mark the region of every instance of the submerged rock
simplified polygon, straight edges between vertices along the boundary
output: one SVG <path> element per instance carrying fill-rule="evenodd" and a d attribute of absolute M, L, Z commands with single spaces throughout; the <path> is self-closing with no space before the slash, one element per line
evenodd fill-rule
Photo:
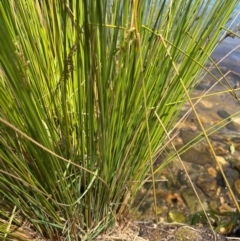
<path fill-rule="evenodd" d="M 185 215 L 181 212 L 177 210 L 171 210 L 170 212 L 169 210 L 168 216 L 168 220 L 170 223 L 175 222 L 180 223 L 184 223 L 186 219 Z"/>
<path fill-rule="evenodd" d="M 238 171 L 233 169 L 229 167 L 224 169 L 224 173 L 230 186 L 232 187 L 234 183 L 234 181 L 238 178 L 239 174 L 239 172 Z M 222 172 L 218 172 L 217 179 L 219 185 L 225 188 L 226 186 L 225 180 L 224 179 L 221 173 Z"/>
<path fill-rule="evenodd" d="M 192 163 L 199 165 L 211 164 L 214 163 L 214 160 L 209 153 L 199 151 L 193 148 L 191 148 L 180 155 L 181 159 L 184 161 Z"/>
<path fill-rule="evenodd" d="M 203 191 L 206 196 L 210 197 L 214 197 L 216 194 L 218 186 L 217 184 L 217 180 L 209 175 L 207 174 L 203 174 L 199 176 L 196 183 L 201 190 Z"/>
<path fill-rule="evenodd" d="M 221 109 L 217 111 L 217 114 L 223 119 L 225 119 L 230 118 L 230 114 L 226 111 Z"/>
<path fill-rule="evenodd" d="M 198 142 L 202 137 L 198 135 L 200 134 L 189 129 L 181 129 L 180 132 L 180 136 L 184 144 L 186 144 L 194 140 L 194 142 Z"/>
<path fill-rule="evenodd" d="M 238 160 L 237 160 L 233 162 L 232 167 L 240 173 L 240 161 Z"/>
<path fill-rule="evenodd" d="M 238 178 L 234 181 L 234 185 L 233 185 L 235 193 L 236 193 L 239 198 L 240 196 L 240 178 Z"/>
<path fill-rule="evenodd" d="M 233 131 L 238 132 L 240 129 L 240 123 L 239 125 L 238 121 L 236 121 L 232 120 L 231 115 L 226 111 L 221 109 L 217 111 L 217 113 L 222 119 L 226 119 L 226 121 L 232 121 L 228 123 L 227 122 L 226 127 L 227 129 Z"/>
<path fill-rule="evenodd" d="M 201 201 L 202 205 L 203 206 L 201 206 L 197 198 L 195 193 L 192 189 L 188 188 L 184 189 L 182 193 L 183 200 L 184 200 L 186 204 L 189 209 L 189 212 L 192 214 L 194 214 L 198 212 L 202 211 L 202 207 L 206 210 L 208 210 L 209 207 L 205 196 L 201 190 L 199 188 L 195 187 L 196 190 Z"/>
<path fill-rule="evenodd" d="M 227 124 L 226 127 L 227 129 L 233 131 L 237 132 L 240 131 L 240 125 L 239 124 L 234 122 L 231 122 Z"/>

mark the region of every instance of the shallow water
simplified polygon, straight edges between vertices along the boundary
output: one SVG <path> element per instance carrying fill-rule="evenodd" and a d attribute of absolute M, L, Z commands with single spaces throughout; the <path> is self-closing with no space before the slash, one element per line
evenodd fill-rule
<path fill-rule="evenodd" d="M 212 108 L 204 108 L 203 104 L 196 107 L 199 114 L 207 116 L 210 123 L 212 119 L 221 120 L 221 118 L 217 119 L 215 113 L 220 110 L 226 110 L 230 115 L 235 114 L 235 118 L 239 118 L 240 114 L 236 114 L 240 111 L 240 43 L 240 39 L 236 35 L 234 38 L 230 37 L 223 39 L 217 47 L 212 53 L 211 57 L 218 66 L 219 70 L 215 67 L 211 68 L 211 73 L 218 79 L 223 76 L 218 72 L 221 71 L 225 75 L 225 79 L 223 78 L 220 82 L 216 81 L 210 74 L 206 74 L 200 81 L 199 86 L 193 91 L 192 96 L 196 98 L 202 95 L 204 91 L 210 91 L 205 95 L 214 94 L 213 96 L 203 98 L 203 103 L 208 103 Z M 231 27 L 240 37 L 240 31 L 238 31 L 240 24 L 240 15 L 238 15 L 234 22 L 231 23 Z M 239 3 L 234 13 L 235 15 L 240 12 L 240 5 Z M 210 64 L 208 62 L 208 67 Z"/>
<path fill-rule="evenodd" d="M 212 55 L 212 57 L 219 60 L 221 59 L 228 54 L 234 49 L 235 49 L 227 58 L 223 60 L 221 65 L 223 65 L 229 69 L 235 71 L 239 72 L 239 67 L 237 66 L 240 62 L 240 47 L 239 49 L 240 43 L 240 38 L 235 37 L 235 38 L 228 37 L 222 41 L 214 51 Z M 233 13 L 232 16 L 227 24 L 229 29 L 234 30 L 240 37 L 240 32 L 237 32 L 238 28 L 239 26 L 240 28 L 240 3 L 239 3 Z"/>
<path fill-rule="evenodd" d="M 235 114 L 233 120 L 236 121 L 226 125 L 214 133 L 211 140 L 219 159 L 226 163 L 224 171 L 234 190 L 234 183 L 239 183 L 240 169 L 236 169 L 236 163 L 240 163 L 240 146 L 239 142 L 240 138 L 239 134 L 240 130 L 240 45 L 240 39 L 227 37 L 220 43 L 211 56 L 215 62 L 219 62 L 218 66 L 226 78 L 218 82 L 208 74 L 204 76 L 192 94 L 192 98 L 200 96 L 209 89 L 209 94 L 215 94 L 208 97 L 204 97 L 199 104 L 196 105 L 196 109 L 205 128 L 210 128 L 219 123 L 225 118 L 231 115 Z M 185 176 L 185 172 L 181 170 L 181 165 L 176 164 L 179 162 L 173 162 L 170 166 L 161 172 L 159 178 L 167 181 L 156 184 L 157 207 L 154 206 L 153 194 L 150 187 L 146 185 L 144 190 L 140 193 L 139 201 L 141 203 L 137 219 L 145 220 L 155 218 L 156 211 L 160 220 L 167 221 L 172 211 L 180 211 L 180 214 L 188 215 L 192 212 L 202 210 L 198 202 L 194 193 L 189 193 L 192 189 L 189 185 Z M 230 209 L 235 207 L 222 179 L 215 161 L 211 158 L 211 154 L 207 150 L 207 144 L 203 142 L 195 149 L 191 149 L 185 156 L 181 156 L 185 164 L 193 182 L 196 186 L 201 199 L 206 209 L 215 209 L 219 211 L 223 204 L 227 204 Z M 183 136 L 179 135 L 179 139 L 184 142 L 189 136 L 199 134 L 201 130 L 192 112 L 182 126 L 189 131 Z M 190 107 L 189 103 L 186 103 L 181 114 L 182 117 Z M 221 76 L 216 68 L 212 68 L 211 72 L 218 78 Z M 237 149 L 232 154 L 229 146 L 233 143 Z M 237 22 L 240 22 L 240 15 L 235 22 L 232 26 L 237 26 Z M 234 12 L 240 11 L 240 3 Z M 240 188 L 237 193 L 240 195 Z"/>

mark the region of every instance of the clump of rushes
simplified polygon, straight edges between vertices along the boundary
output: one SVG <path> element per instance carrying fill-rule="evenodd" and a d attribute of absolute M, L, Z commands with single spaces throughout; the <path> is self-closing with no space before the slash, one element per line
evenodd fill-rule
<path fill-rule="evenodd" d="M 98 0 L 94 1 L 62 0 L 56 1 L 11 0 L 0 2 L 0 93 L 0 190 L 1 194 L 0 209 L 0 239 L 11 240 L 28 240 L 22 230 L 15 230 L 27 221 L 27 226 L 45 240 L 90 240 L 115 223 L 124 219 L 137 191 L 142 184 L 167 136 L 165 131 L 170 131 L 186 97 L 186 92 L 191 91 L 206 61 L 219 39 L 221 32 L 238 1 L 203 1 L 199 0 L 159 1 L 144 1 Z"/>

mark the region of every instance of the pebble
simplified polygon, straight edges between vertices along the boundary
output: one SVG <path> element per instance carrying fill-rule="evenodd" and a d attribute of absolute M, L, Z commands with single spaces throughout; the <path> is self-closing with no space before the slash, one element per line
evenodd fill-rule
<path fill-rule="evenodd" d="M 235 160 L 237 161 L 233 162 L 232 167 L 240 173 L 240 161 L 239 160 Z"/>
<path fill-rule="evenodd" d="M 226 167 L 228 168 L 224 168 L 223 170 L 226 177 L 230 186 L 232 187 L 234 183 L 234 182 L 237 178 L 238 180 L 239 172 L 235 170 L 230 167 Z M 225 188 L 226 186 L 225 182 L 221 173 L 219 171 L 217 177 L 218 185 L 219 185 Z"/>
<path fill-rule="evenodd" d="M 226 128 L 229 130 L 237 132 L 240 131 L 240 125 L 237 120 L 235 122 L 234 120 L 226 124 Z M 222 119 L 226 119 L 226 121 L 230 121 L 231 119 L 231 115 L 226 111 L 221 109 L 217 111 L 217 113 Z"/>
<path fill-rule="evenodd" d="M 183 199 L 188 207 L 191 214 L 194 214 L 198 212 L 202 211 L 202 206 L 200 205 L 195 193 L 192 189 L 193 188 L 187 188 L 182 191 L 182 195 Z M 195 188 L 202 203 L 204 209 L 208 210 L 208 204 L 205 196 L 201 190 L 199 188 L 195 187 Z"/>
<path fill-rule="evenodd" d="M 184 222 L 186 219 L 185 215 L 181 212 L 177 210 L 173 209 L 174 210 L 169 211 L 168 216 L 168 220 L 170 223 L 175 222 L 180 223 L 184 223 Z"/>
<path fill-rule="evenodd" d="M 216 194 L 218 186 L 217 181 L 216 179 L 207 174 L 201 174 L 198 178 L 196 182 L 196 183 L 198 186 L 203 192 L 206 196 L 210 197 L 214 197 Z"/>
<path fill-rule="evenodd" d="M 229 154 L 229 151 L 227 147 L 226 149 L 226 145 L 224 146 L 222 146 L 218 144 L 215 146 L 214 145 L 214 150 L 216 155 L 220 156 L 224 156 Z"/>
<path fill-rule="evenodd" d="M 226 119 L 230 117 L 230 114 L 226 111 L 221 109 L 217 111 L 217 113 L 222 119 Z"/>
<path fill-rule="evenodd" d="M 235 123 L 240 124 L 240 118 L 238 117 L 234 117 L 233 119 L 232 117 L 232 121 Z"/>
<path fill-rule="evenodd" d="M 214 168 L 210 166 L 210 167 L 207 168 L 207 172 L 210 176 L 215 178 L 216 176 L 217 178 L 217 170 Z"/>
<path fill-rule="evenodd" d="M 240 124 L 233 122 L 231 122 L 227 124 L 226 127 L 228 130 L 238 132 L 240 131 Z"/>
<path fill-rule="evenodd" d="M 183 170 L 178 170 L 177 175 L 177 179 L 181 185 L 188 185 L 189 181 L 186 174 Z"/>
<path fill-rule="evenodd" d="M 216 159 L 219 164 L 221 164 L 221 166 L 226 166 L 224 167 L 229 166 L 229 164 L 225 159 L 224 157 L 220 156 L 216 156 Z"/>
<path fill-rule="evenodd" d="M 234 182 L 234 183 L 233 187 L 235 192 L 239 199 L 240 197 L 240 178 L 237 178 Z"/>

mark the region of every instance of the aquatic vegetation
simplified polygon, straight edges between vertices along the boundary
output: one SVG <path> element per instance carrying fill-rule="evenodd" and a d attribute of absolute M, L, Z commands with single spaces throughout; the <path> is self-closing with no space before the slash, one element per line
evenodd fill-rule
<path fill-rule="evenodd" d="M 187 223 L 191 224 L 191 225 L 208 224 L 209 220 L 210 220 L 212 225 L 216 231 L 222 234 L 227 235 L 234 235 L 237 231 L 239 234 L 240 224 L 240 215 L 238 211 L 232 212 L 223 212 L 223 213 L 212 210 L 208 210 L 210 211 L 203 212 L 199 212 L 189 217 Z M 209 217 L 206 217 L 206 213 L 207 215 Z"/>

